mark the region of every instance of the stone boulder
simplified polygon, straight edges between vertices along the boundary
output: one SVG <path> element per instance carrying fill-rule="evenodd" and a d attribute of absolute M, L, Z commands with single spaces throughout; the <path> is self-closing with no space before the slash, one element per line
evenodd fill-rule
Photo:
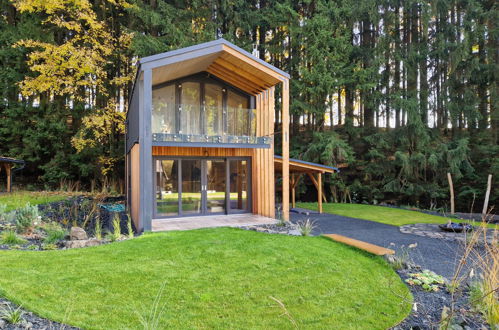
<path fill-rule="evenodd" d="M 84 229 L 79 227 L 71 227 L 70 234 L 70 239 L 71 241 L 80 240 L 88 240 L 88 236 Z"/>
<path fill-rule="evenodd" d="M 82 248 L 86 247 L 97 246 L 103 244 L 103 240 L 92 239 L 88 239 L 86 240 L 76 240 L 66 241 L 65 243 L 65 247 L 69 249 L 76 248 Z"/>

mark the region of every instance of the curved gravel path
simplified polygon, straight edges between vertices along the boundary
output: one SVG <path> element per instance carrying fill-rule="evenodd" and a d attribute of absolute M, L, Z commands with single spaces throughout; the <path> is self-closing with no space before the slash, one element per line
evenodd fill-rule
<path fill-rule="evenodd" d="M 455 268 L 459 261 L 463 248 L 463 244 L 454 242 L 408 234 L 401 233 L 399 227 L 366 220 L 352 218 L 331 214 L 313 214 L 307 215 L 295 213 L 290 213 L 291 219 L 294 223 L 309 219 L 314 222 L 316 227 L 313 231 L 313 235 L 329 234 L 333 233 L 342 235 L 374 244 L 400 251 L 403 246 L 406 247 L 411 244 L 417 243 L 417 247 L 409 250 L 410 256 L 415 263 L 420 265 L 425 269 L 429 269 L 439 274 L 448 278 L 452 278 Z"/>

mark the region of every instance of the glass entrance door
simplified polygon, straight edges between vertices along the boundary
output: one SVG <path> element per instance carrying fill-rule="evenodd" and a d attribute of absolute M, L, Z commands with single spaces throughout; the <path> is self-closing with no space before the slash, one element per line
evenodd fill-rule
<path fill-rule="evenodd" d="M 172 159 L 159 159 L 155 160 L 155 193 L 156 199 L 154 217 L 158 218 L 212 214 L 222 214 L 246 212 L 250 212 L 250 183 L 249 160 L 245 159 L 224 158 Z"/>

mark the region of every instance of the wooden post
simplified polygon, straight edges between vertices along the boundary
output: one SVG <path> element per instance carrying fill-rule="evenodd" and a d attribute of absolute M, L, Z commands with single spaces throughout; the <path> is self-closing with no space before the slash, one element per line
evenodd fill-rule
<path fill-rule="evenodd" d="M 453 185 L 451 174 L 452 173 L 447 173 L 448 183 L 449 183 L 450 195 L 451 210 L 451 214 L 455 214 L 454 194 Z"/>
<path fill-rule="evenodd" d="M 318 173 L 317 184 L 318 182 L 318 209 L 319 213 L 322 213 L 323 210 L 322 205 L 322 195 L 323 197 L 322 188 L 322 173 Z"/>
<path fill-rule="evenodd" d="M 5 164 L 6 173 L 7 179 L 7 192 L 12 192 L 12 182 L 11 165 L 9 164 Z"/>
<path fill-rule="evenodd" d="M 282 196 L 283 218 L 285 221 L 289 221 L 289 79 L 283 80 L 282 97 L 282 112 L 281 116 L 282 134 Z"/>
<path fill-rule="evenodd" d="M 295 208 L 296 206 L 296 202 L 295 185 L 295 179 L 296 181 L 295 174 L 293 173 L 291 173 L 291 193 L 292 199 L 291 197 L 292 203 L 292 208 Z"/>
<path fill-rule="evenodd" d="M 482 211 L 482 215 L 486 215 L 489 201 L 490 194 L 492 181 L 492 174 L 490 174 L 488 175 L 487 188 L 484 203 L 483 209 Z"/>

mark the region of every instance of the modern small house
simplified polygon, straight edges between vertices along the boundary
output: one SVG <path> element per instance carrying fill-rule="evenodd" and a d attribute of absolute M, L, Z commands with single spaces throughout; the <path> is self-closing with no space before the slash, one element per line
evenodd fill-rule
<path fill-rule="evenodd" d="M 136 227 L 140 231 L 150 231 L 154 220 L 194 216 L 203 222 L 203 215 L 250 213 L 271 217 L 275 216 L 274 120 L 275 86 L 282 83 L 281 105 L 282 121 L 282 156 L 279 160 L 279 169 L 282 174 L 282 210 L 285 220 L 289 215 L 289 75 L 223 39 L 213 41 L 140 59 L 127 115 L 126 154 L 127 204 Z"/>

